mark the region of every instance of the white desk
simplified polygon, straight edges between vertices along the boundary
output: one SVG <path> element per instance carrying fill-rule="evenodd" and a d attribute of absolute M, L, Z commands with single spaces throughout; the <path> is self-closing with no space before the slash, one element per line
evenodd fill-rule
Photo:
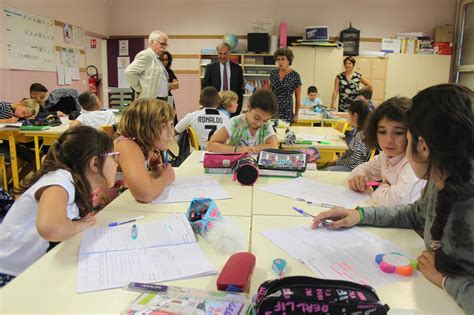
<path fill-rule="evenodd" d="M 285 276 L 302 275 L 317 277 L 307 266 L 293 258 L 260 233 L 265 230 L 294 227 L 312 223 L 309 218 L 303 217 L 254 216 L 252 222 L 251 250 L 257 257 L 256 266 L 251 283 L 251 293 L 256 292 L 260 284 L 266 280 L 277 278 L 271 268 L 272 260 L 276 258 L 284 258 L 289 265 Z M 421 275 L 413 277 L 403 282 L 398 282 L 375 289 L 382 303 L 388 304 L 392 310 L 401 309 L 409 310 L 413 312 L 403 314 L 463 314 L 462 310 L 447 293 L 432 284 Z M 425 249 L 423 240 L 412 230 L 381 228 L 367 228 L 365 230 L 386 239 L 392 240 L 408 255 L 415 258 Z M 420 313 L 414 313 L 415 309 Z"/>
<path fill-rule="evenodd" d="M 76 287 L 78 252 L 81 235 L 76 236 L 58 245 L 27 270 L 1 290 L 0 314 L 29 313 L 39 313 L 48 314 L 59 313 L 64 314 L 68 313 L 81 314 L 89 313 L 100 314 L 118 314 L 126 307 L 131 300 L 137 297 L 139 293 L 118 289 L 78 294 L 76 292 Z M 145 215 L 145 220 L 141 220 L 140 223 L 163 218 L 170 214 L 131 211 L 111 212 L 100 212 L 97 217 L 97 225 L 104 226 L 111 222 L 141 215 Z M 217 275 L 167 282 L 166 284 L 172 285 L 216 290 Z M 220 254 L 211 247 L 207 241 L 199 237 L 198 243 L 218 273 L 227 260 L 229 255 Z M 246 244 L 249 244 L 251 218 L 247 217 L 232 217 L 231 219 L 246 237 Z"/>
<path fill-rule="evenodd" d="M 344 138 L 345 136 L 343 133 L 331 127 L 312 127 L 296 126 L 292 126 L 288 129 L 295 132 L 297 138 L 302 134 L 309 134 L 319 136 L 324 136 L 330 138 Z M 277 128 L 277 138 L 280 143 L 284 141 L 286 129 L 282 128 Z"/>

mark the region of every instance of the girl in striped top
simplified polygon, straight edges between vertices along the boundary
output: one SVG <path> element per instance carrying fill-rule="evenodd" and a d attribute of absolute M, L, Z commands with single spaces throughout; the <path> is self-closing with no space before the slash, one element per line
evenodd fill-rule
<path fill-rule="evenodd" d="M 322 171 L 342 171 L 349 172 L 359 165 L 367 161 L 370 154 L 370 150 L 364 142 L 363 129 L 366 119 L 369 113 L 369 103 L 364 100 L 356 100 L 348 107 L 349 121 L 353 128 L 353 135 L 349 145 L 349 149 L 337 160 L 326 163 Z"/>

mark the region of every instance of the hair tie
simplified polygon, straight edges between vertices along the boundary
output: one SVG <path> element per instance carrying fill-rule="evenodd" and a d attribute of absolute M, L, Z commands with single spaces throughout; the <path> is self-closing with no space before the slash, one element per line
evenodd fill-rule
<path fill-rule="evenodd" d="M 440 241 L 438 240 L 431 240 L 430 242 L 430 246 L 433 251 L 434 251 L 438 250 L 442 248 L 442 245 Z"/>

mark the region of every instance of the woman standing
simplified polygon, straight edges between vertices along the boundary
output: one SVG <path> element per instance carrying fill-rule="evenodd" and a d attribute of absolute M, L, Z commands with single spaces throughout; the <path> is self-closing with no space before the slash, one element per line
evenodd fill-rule
<path fill-rule="evenodd" d="M 338 112 L 346 112 L 351 103 L 355 100 L 359 93 L 360 87 L 360 83 L 367 87 L 371 87 L 370 83 L 365 79 L 364 79 L 360 73 L 354 71 L 354 68 L 356 61 L 354 57 L 346 57 L 343 62 L 345 70 L 336 76 L 335 81 L 332 97 L 330 109 L 335 109 L 335 103 L 338 93 L 339 95 L 339 99 Z"/>
<path fill-rule="evenodd" d="M 298 121 L 298 113 L 300 105 L 301 84 L 302 86 L 300 75 L 295 71 L 289 67 L 292 63 L 294 56 L 292 51 L 287 48 L 278 48 L 274 54 L 275 60 L 279 68 L 271 71 L 270 80 L 271 88 L 276 97 L 278 105 L 278 118 L 286 121 L 290 123 Z M 295 96 L 295 112 L 293 109 L 293 93 Z"/>
<path fill-rule="evenodd" d="M 168 95 L 172 97 L 171 90 L 179 89 L 179 82 L 176 76 L 172 70 L 171 68 L 172 62 L 173 59 L 171 54 L 167 51 L 164 51 L 160 58 L 161 61 L 167 72 L 168 76 L 168 86 L 169 90 Z M 175 125 L 177 124 L 177 120 L 176 109 L 174 99 L 173 100 L 173 107 L 175 111 L 174 123 Z"/>

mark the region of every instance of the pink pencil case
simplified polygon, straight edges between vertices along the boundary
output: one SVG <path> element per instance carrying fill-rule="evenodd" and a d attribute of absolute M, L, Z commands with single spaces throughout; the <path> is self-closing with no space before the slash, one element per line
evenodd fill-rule
<path fill-rule="evenodd" d="M 249 155 L 246 153 L 205 153 L 203 163 L 204 168 L 232 168 L 239 159 Z"/>

